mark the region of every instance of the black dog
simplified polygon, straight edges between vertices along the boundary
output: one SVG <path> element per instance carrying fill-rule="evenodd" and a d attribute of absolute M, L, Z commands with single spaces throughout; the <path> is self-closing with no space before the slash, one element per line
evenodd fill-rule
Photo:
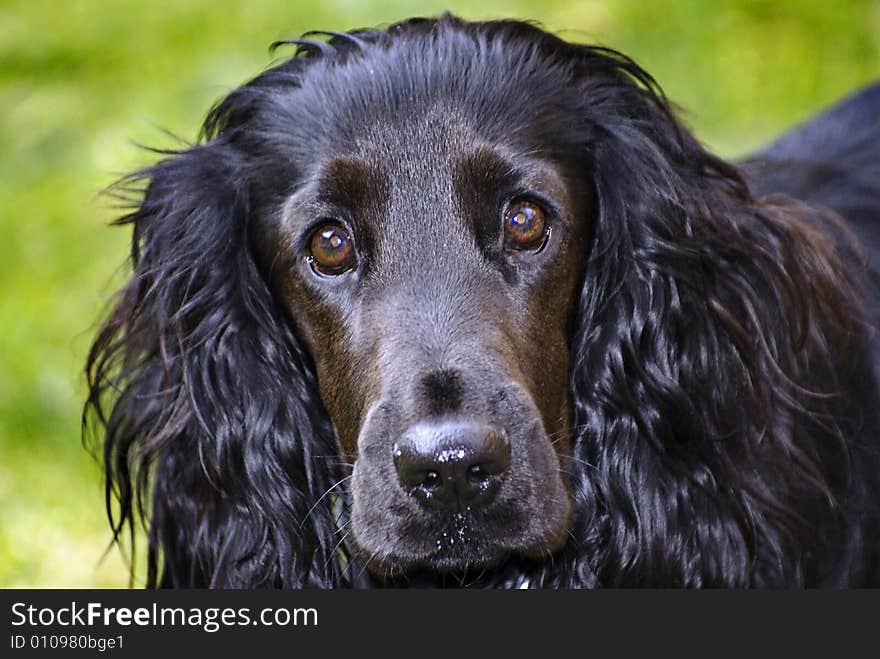
<path fill-rule="evenodd" d="M 234 91 L 208 114 L 203 141 L 128 179 L 147 184 L 132 213 L 134 274 L 93 346 L 88 366 L 91 394 L 86 408 L 102 425 L 110 516 L 116 536 L 142 516 L 149 532 L 149 586 L 253 586 L 465 585 L 518 587 L 876 585 L 880 579 L 880 448 L 874 329 L 879 304 L 843 217 L 871 248 L 880 236 L 880 87 L 859 94 L 738 167 L 711 155 L 678 123 L 652 77 L 625 56 L 607 49 L 570 44 L 525 23 L 470 23 L 446 16 L 296 42 L 298 54 Z"/>

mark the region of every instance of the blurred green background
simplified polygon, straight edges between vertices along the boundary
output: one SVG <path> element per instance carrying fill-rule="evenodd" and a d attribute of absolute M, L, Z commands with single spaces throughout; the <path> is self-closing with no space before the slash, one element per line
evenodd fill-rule
<path fill-rule="evenodd" d="M 880 77 L 880 1 L 743 0 L 739 2 L 614 0 L 586 1 L 377 2 L 373 0 L 290 0 L 126 2 L 64 0 L 0 0 L 0 586 L 126 586 L 126 564 L 115 548 L 102 560 L 109 539 L 98 467 L 80 445 L 80 412 L 84 391 L 81 368 L 91 336 L 108 297 L 125 278 L 128 230 L 107 228 L 114 215 L 110 201 L 98 193 L 120 174 L 151 161 L 134 143 L 168 147 L 174 143 L 161 129 L 192 139 L 206 110 L 217 98 L 269 64 L 268 43 L 312 29 L 346 29 L 384 24 L 411 15 L 435 15 L 446 8 L 467 18 L 528 17 L 572 40 L 602 43 L 628 53 L 653 73 L 702 140 L 725 156 L 739 155 L 858 86 Z"/>

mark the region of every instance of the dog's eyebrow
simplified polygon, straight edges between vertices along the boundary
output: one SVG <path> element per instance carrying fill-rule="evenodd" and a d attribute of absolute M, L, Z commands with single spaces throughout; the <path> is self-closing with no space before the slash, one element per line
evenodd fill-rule
<path fill-rule="evenodd" d="M 460 199 L 471 199 L 491 192 L 513 194 L 523 194 L 534 193 L 558 205 L 567 206 L 570 201 L 570 195 L 563 176 L 556 166 L 533 152 L 518 151 L 509 146 L 481 144 L 460 158 L 454 174 L 455 179 L 454 183 Z"/>
<path fill-rule="evenodd" d="M 354 208 L 376 201 L 377 196 L 385 193 L 387 187 L 385 178 L 377 164 L 372 164 L 358 158 L 347 156 L 342 156 L 333 159 L 321 168 L 317 179 L 320 199 L 326 197 L 336 202 Z"/>
<path fill-rule="evenodd" d="M 383 197 L 387 194 L 388 182 L 380 164 L 368 162 L 359 158 L 347 156 L 336 156 L 318 165 L 310 177 L 286 202 L 283 211 L 284 223 L 292 228 L 301 223 L 302 215 L 327 215 L 334 218 L 342 209 L 354 210 L 368 206 L 381 206 Z"/>
<path fill-rule="evenodd" d="M 505 145 L 496 145 L 480 144 L 472 151 L 463 156 L 459 161 L 459 171 L 477 179 L 491 180 L 497 184 L 506 184 L 533 188 L 548 195 L 563 196 L 566 191 L 565 183 L 554 163 L 542 156 L 540 152 L 535 150 L 521 150 Z"/>
<path fill-rule="evenodd" d="M 467 153 L 460 158 L 457 169 L 457 174 L 463 179 L 467 178 L 473 181 L 488 180 L 498 183 L 512 179 L 515 175 L 515 170 L 512 162 L 505 158 L 493 147 L 485 144 L 480 144 L 474 150 Z"/>

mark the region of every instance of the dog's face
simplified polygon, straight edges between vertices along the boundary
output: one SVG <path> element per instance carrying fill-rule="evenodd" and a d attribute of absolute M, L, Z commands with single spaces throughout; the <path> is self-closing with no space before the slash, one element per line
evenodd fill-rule
<path fill-rule="evenodd" d="M 429 81 L 406 104 L 369 84 L 370 69 L 382 64 L 368 61 L 312 77 L 287 101 L 297 108 L 317 89 L 331 96 L 340 77 L 368 96 L 356 100 L 358 112 L 336 109 L 346 124 L 300 131 L 309 157 L 291 165 L 298 175 L 295 189 L 276 206 L 264 248 L 278 298 L 315 362 L 321 397 L 335 427 L 345 462 L 350 468 L 351 543 L 374 572 L 398 574 L 417 568 L 445 571 L 490 565 L 510 555 L 547 556 L 567 538 L 571 504 L 561 465 L 570 450 L 569 338 L 586 240 L 589 190 L 562 134 L 551 137 L 544 125 L 529 121 L 523 107 L 551 102 L 537 89 L 499 87 L 482 91 L 478 99 L 466 98 L 463 90 L 432 95 L 430 84 L 458 64 L 429 54 L 417 69 Z M 479 111 L 480 100 L 497 104 L 496 112 L 518 117 L 490 123 Z"/>

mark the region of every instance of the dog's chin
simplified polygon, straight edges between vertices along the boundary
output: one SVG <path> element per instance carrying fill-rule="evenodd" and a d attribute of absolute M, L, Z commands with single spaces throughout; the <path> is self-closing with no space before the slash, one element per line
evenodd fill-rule
<path fill-rule="evenodd" d="M 382 550 L 369 552 L 362 549 L 358 551 L 359 559 L 373 576 L 386 580 L 407 577 L 434 575 L 447 575 L 492 569 L 504 563 L 511 555 L 511 551 L 500 547 L 492 548 L 484 547 L 476 548 L 467 543 L 463 543 L 455 547 L 439 547 L 432 552 L 409 551 L 405 548 L 389 548 Z"/>
<path fill-rule="evenodd" d="M 545 559 L 560 550 L 564 543 L 562 539 L 566 536 L 564 532 L 532 544 L 502 543 L 484 538 L 470 537 L 460 534 L 441 533 L 431 548 L 411 546 L 404 542 L 371 550 L 355 545 L 356 554 L 360 563 L 375 577 L 384 581 L 406 579 L 409 583 L 430 582 L 436 578 L 454 576 L 462 581 L 467 582 L 495 571 L 504 571 L 508 563 Z"/>

